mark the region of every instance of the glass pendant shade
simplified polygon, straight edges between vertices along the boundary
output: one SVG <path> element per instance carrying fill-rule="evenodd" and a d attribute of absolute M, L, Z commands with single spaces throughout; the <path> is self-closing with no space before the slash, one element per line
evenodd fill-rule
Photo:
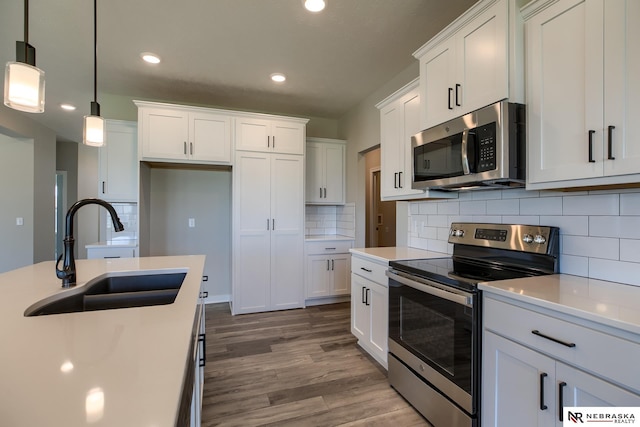
<path fill-rule="evenodd" d="M 45 76 L 45 72 L 36 67 L 22 62 L 7 62 L 5 73 L 4 96 L 4 104 L 9 107 L 21 111 L 33 113 L 40 113 L 44 112 Z"/>
<path fill-rule="evenodd" d="M 88 115 L 84 117 L 84 121 L 83 144 L 90 146 L 96 147 L 100 147 L 104 146 L 105 142 L 105 121 L 101 116 L 97 115 Z"/>

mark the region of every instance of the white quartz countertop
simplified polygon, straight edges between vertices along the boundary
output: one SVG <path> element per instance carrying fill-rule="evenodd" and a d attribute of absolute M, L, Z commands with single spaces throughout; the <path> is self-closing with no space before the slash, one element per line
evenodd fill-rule
<path fill-rule="evenodd" d="M 413 259 L 440 258 L 451 256 L 445 253 L 429 251 L 407 247 L 377 247 L 373 248 L 354 248 L 349 250 L 353 255 L 371 258 L 386 263 L 390 261 Z"/>
<path fill-rule="evenodd" d="M 309 235 L 305 236 L 305 240 L 308 241 L 351 241 L 356 240 L 352 237 L 347 236 L 332 234 L 329 234 L 325 235 Z"/>
<path fill-rule="evenodd" d="M 114 247 L 119 247 L 130 248 L 128 247 L 134 248 L 138 246 L 138 241 L 135 239 L 114 239 L 116 240 L 101 241 L 85 245 L 85 248 L 91 248 Z"/>
<path fill-rule="evenodd" d="M 165 273 L 186 271 L 187 275 L 173 304 L 143 307 L 24 317 L 24 310 L 34 303 L 49 296 L 69 291 L 61 288 L 61 281 L 56 278 L 53 260 L 0 274 L 0 336 L 2 340 L 0 356 L 0 424 L 4 426 L 174 426 L 179 406 L 183 380 L 188 359 L 205 257 L 193 256 L 77 260 L 77 286 L 84 286 L 88 280 L 104 274 L 115 275 L 149 270 Z"/>
<path fill-rule="evenodd" d="M 640 335 L 640 287 L 564 274 L 551 275 L 489 282 L 479 284 L 479 289 L 489 292 L 565 313 Z"/>

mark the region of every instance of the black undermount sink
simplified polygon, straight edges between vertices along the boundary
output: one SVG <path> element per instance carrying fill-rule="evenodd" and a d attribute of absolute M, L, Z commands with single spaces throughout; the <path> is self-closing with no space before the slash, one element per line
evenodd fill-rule
<path fill-rule="evenodd" d="M 186 275 L 185 271 L 180 273 L 152 274 L 147 274 L 124 276 L 102 276 L 92 280 L 84 286 L 66 291 L 60 294 L 49 297 L 34 304 L 25 310 L 24 316 L 34 316 L 100 310 L 170 304 L 174 302 Z"/>

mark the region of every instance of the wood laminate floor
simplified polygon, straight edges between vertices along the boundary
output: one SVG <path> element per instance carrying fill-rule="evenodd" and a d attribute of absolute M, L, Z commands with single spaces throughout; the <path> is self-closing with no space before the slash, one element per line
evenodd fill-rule
<path fill-rule="evenodd" d="M 404 427 L 429 425 L 415 410 L 388 385 L 386 371 L 357 346 L 355 337 L 350 333 L 350 303 L 334 304 L 287 311 L 231 316 L 228 303 L 206 305 L 207 357 L 203 403 L 202 426 L 389 426 Z"/>

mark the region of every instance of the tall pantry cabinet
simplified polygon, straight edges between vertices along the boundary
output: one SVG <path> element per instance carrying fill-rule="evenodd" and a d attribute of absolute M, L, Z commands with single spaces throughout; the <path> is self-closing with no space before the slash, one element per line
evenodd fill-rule
<path fill-rule="evenodd" d="M 241 149 L 250 145 L 237 144 L 233 173 L 233 277 L 232 310 L 234 314 L 298 308 L 304 306 L 304 144 L 305 140 L 304 129 L 306 120 L 289 119 L 292 126 L 302 127 L 297 147 L 293 147 L 289 139 L 287 146 L 289 152 L 297 152 L 301 154 L 287 154 L 265 151 L 264 147 L 247 150 Z"/>

